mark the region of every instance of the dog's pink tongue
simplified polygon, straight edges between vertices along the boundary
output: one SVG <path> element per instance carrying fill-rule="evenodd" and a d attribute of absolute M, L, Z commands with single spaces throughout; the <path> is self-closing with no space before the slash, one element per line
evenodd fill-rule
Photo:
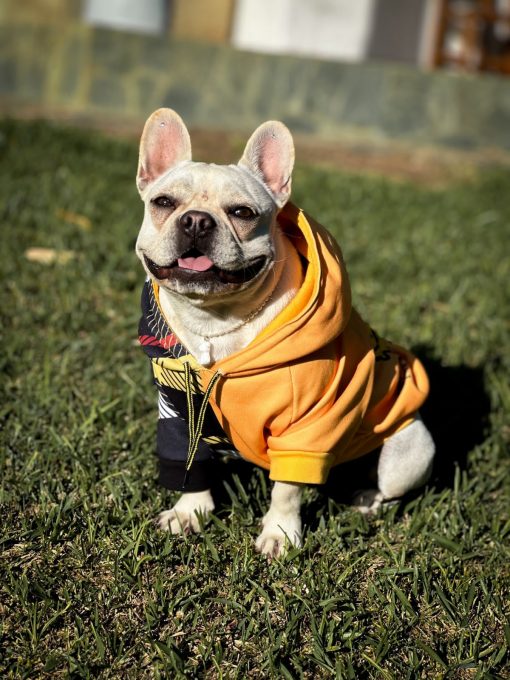
<path fill-rule="evenodd" d="M 194 257 L 178 258 L 178 265 L 179 267 L 199 272 L 206 271 L 215 265 L 206 255 L 202 255 L 198 257 Z"/>

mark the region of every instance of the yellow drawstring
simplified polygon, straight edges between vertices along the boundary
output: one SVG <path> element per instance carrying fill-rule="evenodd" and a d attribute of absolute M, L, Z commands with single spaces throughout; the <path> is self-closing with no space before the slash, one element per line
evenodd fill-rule
<path fill-rule="evenodd" d="M 213 375 L 209 384 L 204 393 L 203 399 L 199 411 L 197 421 L 195 426 L 195 419 L 193 397 L 193 391 L 191 381 L 192 372 L 189 362 L 184 362 L 185 381 L 188 413 L 189 435 L 188 451 L 182 488 L 184 489 L 187 483 L 190 469 L 195 457 L 202 434 L 202 430 L 208 403 L 213 390 L 222 374 L 218 371 Z"/>

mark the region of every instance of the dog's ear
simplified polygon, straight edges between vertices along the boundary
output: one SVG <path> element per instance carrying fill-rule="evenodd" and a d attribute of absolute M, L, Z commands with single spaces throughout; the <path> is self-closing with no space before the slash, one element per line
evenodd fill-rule
<path fill-rule="evenodd" d="M 191 143 L 189 133 L 180 116 L 171 109 L 161 108 L 154 112 L 148 119 L 145 124 L 141 139 L 137 177 L 137 186 L 141 194 L 146 187 L 165 172 L 180 162 L 191 159 Z"/>
<path fill-rule="evenodd" d="M 294 162 L 294 146 L 292 136 L 288 129 L 283 123 L 275 121 L 269 121 L 258 127 L 249 139 L 239 164 L 246 168 L 260 179 L 270 191 L 273 196 L 278 207 L 282 207 L 289 200 L 291 189 L 291 178 Z"/>

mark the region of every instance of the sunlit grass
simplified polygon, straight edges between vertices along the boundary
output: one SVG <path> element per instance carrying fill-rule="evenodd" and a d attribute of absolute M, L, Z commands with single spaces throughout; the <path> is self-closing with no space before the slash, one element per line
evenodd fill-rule
<path fill-rule="evenodd" d="M 3 651 L 0 655 L 1 677 L 188 677 L 508 678 L 510 563 L 509 537 L 510 341 L 509 177 L 504 171 L 482 173 L 477 181 L 433 191 L 377 179 L 299 167 L 294 178 L 294 200 L 333 231 L 343 245 L 357 305 L 379 332 L 420 352 L 432 375 L 432 394 L 425 412 L 440 447 L 433 485 L 369 521 L 338 502 L 335 489 L 306 491 L 303 513 L 307 529 L 304 548 L 273 564 L 253 552 L 253 544 L 269 495 L 266 475 L 247 466 L 225 466 L 226 483 L 218 492 L 217 514 L 204 534 L 177 540 L 156 530 L 151 520 L 172 498 L 156 487 L 154 452 L 156 404 L 146 360 L 135 343 L 143 274 L 132 250 L 143 211 L 133 183 L 138 150 L 133 145 L 47 125 L 5 122 L 0 129 L 2 258 L 0 447 L 2 516 L 0 608 Z M 34 246 L 72 252 L 65 262 L 44 263 L 25 255 Z"/>

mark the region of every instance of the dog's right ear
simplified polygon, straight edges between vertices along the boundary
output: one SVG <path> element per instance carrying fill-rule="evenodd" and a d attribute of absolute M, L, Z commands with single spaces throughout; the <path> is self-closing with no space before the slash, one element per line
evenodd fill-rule
<path fill-rule="evenodd" d="M 139 192 L 143 193 L 147 186 L 171 168 L 182 161 L 191 160 L 191 143 L 188 131 L 180 116 L 171 109 L 160 108 L 149 117 L 145 124 L 141 139 L 137 177 L 137 185 Z"/>

